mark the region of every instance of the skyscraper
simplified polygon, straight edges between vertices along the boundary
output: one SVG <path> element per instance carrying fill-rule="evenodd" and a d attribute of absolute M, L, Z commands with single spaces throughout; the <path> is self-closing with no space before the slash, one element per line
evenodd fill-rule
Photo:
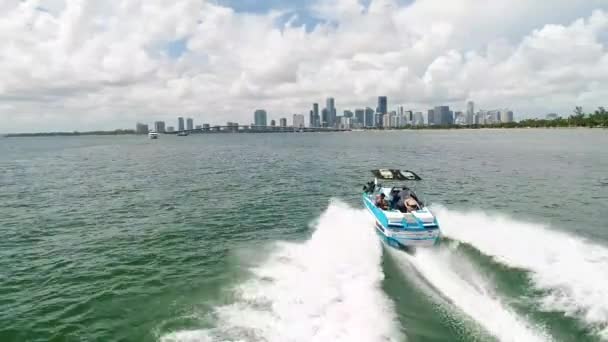
<path fill-rule="evenodd" d="M 339 122 L 339 128 L 342 129 L 350 129 L 352 125 L 352 117 L 341 116 Z"/>
<path fill-rule="evenodd" d="M 453 117 L 451 112 L 450 111 L 449 106 L 436 106 L 434 109 L 434 123 L 437 125 L 449 125 L 453 124 Z"/>
<path fill-rule="evenodd" d="M 318 103 L 313 103 L 313 109 L 314 125 L 311 124 L 312 127 L 320 127 L 321 125 L 321 118 L 319 114 L 319 107 Z"/>
<path fill-rule="evenodd" d="M 474 122 L 474 102 L 472 101 L 468 101 L 467 106 L 466 116 L 466 120 L 465 120 L 467 125 L 472 125 Z"/>
<path fill-rule="evenodd" d="M 375 114 L 373 109 L 369 107 L 366 107 L 364 117 L 364 126 L 367 127 L 374 127 L 375 125 Z"/>
<path fill-rule="evenodd" d="M 285 118 L 280 118 L 279 122 L 280 127 L 286 127 L 287 125 L 287 119 Z"/>
<path fill-rule="evenodd" d="M 380 126 L 386 128 L 390 127 L 391 125 L 391 117 L 392 115 L 388 113 L 384 114 L 378 114 L 381 115 L 381 122 Z"/>
<path fill-rule="evenodd" d="M 404 112 L 405 120 L 408 124 L 412 124 L 412 123 L 414 120 L 414 115 L 413 111 L 409 110 L 411 111 L 406 111 Z"/>
<path fill-rule="evenodd" d="M 193 130 L 194 127 L 193 120 L 192 118 L 187 118 L 186 122 L 187 130 Z"/>
<path fill-rule="evenodd" d="M 329 126 L 328 121 L 329 120 L 328 115 L 329 117 L 327 108 L 324 108 L 323 110 L 322 108 L 321 126 L 323 127 L 327 127 Z"/>
<path fill-rule="evenodd" d="M 304 115 L 298 114 L 294 114 L 293 117 L 293 127 L 296 128 L 304 128 L 305 124 L 304 119 Z"/>
<path fill-rule="evenodd" d="M 165 133 L 165 122 L 163 121 L 156 121 L 154 124 L 155 131 L 158 133 Z"/>
<path fill-rule="evenodd" d="M 466 123 L 466 114 L 460 111 L 456 111 L 454 114 L 454 124 L 459 125 L 465 125 Z"/>
<path fill-rule="evenodd" d="M 259 109 L 254 112 L 254 125 L 256 126 L 260 126 L 264 127 L 267 126 L 267 115 L 266 111 L 262 109 Z"/>
<path fill-rule="evenodd" d="M 386 114 L 388 111 L 387 98 L 386 96 L 379 96 L 378 98 L 378 102 L 377 113 L 384 114 Z"/>
<path fill-rule="evenodd" d="M 357 123 L 363 125 L 365 125 L 365 110 L 363 109 L 355 109 L 355 118 Z"/>
<path fill-rule="evenodd" d="M 274 119 L 270 121 L 270 125 L 271 127 L 275 127 L 276 125 L 276 123 Z"/>
<path fill-rule="evenodd" d="M 329 97 L 331 98 L 327 98 L 326 102 L 326 106 L 328 117 L 327 124 L 328 122 L 328 127 L 334 127 L 336 124 L 336 113 L 335 102 L 334 98 Z"/>
<path fill-rule="evenodd" d="M 344 110 L 343 115 L 343 117 L 350 118 L 352 118 L 354 115 L 352 111 L 348 110 Z"/>
<path fill-rule="evenodd" d="M 513 117 L 513 111 L 509 110 L 506 110 L 501 113 L 501 121 L 504 123 L 509 123 L 513 122 L 514 118 Z"/>
<path fill-rule="evenodd" d="M 178 131 L 184 131 L 184 118 L 182 117 L 178 117 Z"/>
<path fill-rule="evenodd" d="M 375 126 L 378 127 L 383 127 L 383 118 L 385 114 L 384 114 L 377 112 L 375 114 Z"/>
<path fill-rule="evenodd" d="M 435 113 L 433 109 L 429 109 L 427 113 L 427 123 L 430 127 L 430 125 L 435 125 Z"/>
<path fill-rule="evenodd" d="M 412 124 L 417 126 L 422 125 L 424 125 L 424 120 L 423 113 L 421 112 L 415 112 L 414 115 L 413 123 Z"/>

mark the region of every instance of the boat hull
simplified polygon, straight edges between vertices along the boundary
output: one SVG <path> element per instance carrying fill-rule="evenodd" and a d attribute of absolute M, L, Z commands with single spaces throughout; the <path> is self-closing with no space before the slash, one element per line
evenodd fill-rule
<path fill-rule="evenodd" d="M 425 227 L 422 223 L 416 226 L 397 225 L 389 221 L 384 211 L 375 206 L 372 201 L 364 194 L 363 201 L 368 211 L 375 218 L 375 231 L 384 242 L 388 245 L 395 248 L 407 250 L 416 247 L 431 247 L 437 245 L 440 240 L 440 229 L 436 223 L 430 227 Z"/>

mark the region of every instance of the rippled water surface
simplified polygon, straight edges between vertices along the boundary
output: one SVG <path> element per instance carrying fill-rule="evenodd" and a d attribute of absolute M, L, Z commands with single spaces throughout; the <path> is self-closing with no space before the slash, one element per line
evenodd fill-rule
<path fill-rule="evenodd" d="M 0 341 L 240 341 L 333 341 L 550 340 L 608 340 L 608 131 L 576 129 L 570 130 L 475 130 L 280 134 L 242 134 L 163 136 L 156 140 L 135 136 L 20 138 L 0 139 Z M 373 233 L 373 223 L 359 202 L 360 186 L 370 179 L 369 169 L 380 167 L 410 168 L 425 179 L 416 187 L 438 216 L 447 241 L 439 248 L 410 255 L 384 248 Z"/>

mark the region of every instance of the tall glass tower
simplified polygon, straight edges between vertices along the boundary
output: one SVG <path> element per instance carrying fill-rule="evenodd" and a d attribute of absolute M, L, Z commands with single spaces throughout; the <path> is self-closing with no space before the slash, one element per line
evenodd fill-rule
<path fill-rule="evenodd" d="M 334 127 L 336 123 L 336 113 L 335 102 L 334 98 L 329 97 L 331 98 L 327 98 L 326 103 L 327 114 L 328 118 L 327 121 L 328 127 Z"/>
<path fill-rule="evenodd" d="M 266 111 L 262 109 L 259 109 L 254 112 L 254 125 L 257 126 L 263 126 L 263 127 L 267 126 L 267 115 Z"/>
<path fill-rule="evenodd" d="M 385 96 L 379 96 L 378 99 L 378 103 L 377 112 L 381 114 L 385 114 L 388 113 L 387 97 Z"/>

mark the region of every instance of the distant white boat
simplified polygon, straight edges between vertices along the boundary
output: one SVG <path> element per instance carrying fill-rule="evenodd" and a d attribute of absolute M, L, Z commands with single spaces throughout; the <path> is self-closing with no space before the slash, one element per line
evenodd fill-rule
<path fill-rule="evenodd" d="M 148 134 L 149 138 L 152 139 L 158 139 L 158 133 L 154 131 L 150 131 Z"/>

